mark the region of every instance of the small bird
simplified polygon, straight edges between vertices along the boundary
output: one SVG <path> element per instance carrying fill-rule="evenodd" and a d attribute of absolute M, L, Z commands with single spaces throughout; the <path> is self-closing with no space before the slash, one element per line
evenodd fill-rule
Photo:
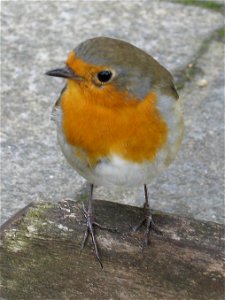
<path fill-rule="evenodd" d="M 164 171 L 174 159 L 181 144 L 184 129 L 183 122 L 183 116 L 179 99 L 171 74 L 151 56 L 142 50 L 125 41 L 107 37 L 95 37 L 87 40 L 79 44 L 68 56 L 65 67 L 48 71 L 46 75 L 65 78 L 67 82 L 53 108 L 53 117 L 56 123 L 58 141 L 62 151 L 71 166 L 90 183 L 89 199 L 87 208 L 83 207 L 83 213 L 86 219 L 87 226 L 82 244 L 82 250 L 89 235 L 91 235 L 96 257 L 102 266 L 93 226 L 103 227 L 95 221 L 92 206 L 93 191 L 94 185 L 105 186 L 110 188 L 117 187 L 126 188 L 143 185 L 145 198 L 144 217 L 135 229 L 146 223 L 145 240 L 147 244 L 149 240 L 149 233 L 151 229 L 157 233 L 161 233 L 153 221 L 148 198 L 147 184 Z"/>

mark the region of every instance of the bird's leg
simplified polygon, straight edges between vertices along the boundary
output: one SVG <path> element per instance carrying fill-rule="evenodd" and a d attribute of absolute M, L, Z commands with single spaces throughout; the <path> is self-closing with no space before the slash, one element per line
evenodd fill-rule
<path fill-rule="evenodd" d="M 149 244 L 149 235 L 151 230 L 155 231 L 155 233 L 162 235 L 162 231 L 158 229 L 153 220 L 152 215 L 150 208 L 148 197 L 148 191 L 146 183 L 144 186 L 145 201 L 144 206 L 144 216 L 138 224 L 138 225 L 133 228 L 134 231 L 138 230 L 144 223 L 146 224 L 145 237 L 145 241 L 146 245 Z"/>
<path fill-rule="evenodd" d="M 101 261 L 97 244 L 95 236 L 94 227 L 96 224 L 93 219 L 93 211 L 92 207 L 93 193 L 93 184 L 90 184 L 89 196 L 88 201 L 88 209 L 86 210 L 83 204 L 83 211 L 82 209 L 83 214 L 86 219 L 86 223 L 87 227 L 85 232 L 84 235 L 83 241 L 81 246 L 81 250 L 83 250 L 89 235 L 91 235 L 92 241 L 94 247 L 95 255 L 99 262 L 102 268 L 103 268 L 103 266 Z"/>
<path fill-rule="evenodd" d="M 95 255 L 99 262 L 102 268 L 103 268 L 102 262 L 101 261 L 97 244 L 96 240 L 95 235 L 94 227 L 99 227 L 100 229 L 107 230 L 111 232 L 117 232 L 117 230 L 115 229 L 111 229 L 107 227 L 103 226 L 98 223 L 94 221 L 94 215 L 92 206 L 93 196 L 93 191 L 94 187 L 93 184 L 90 184 L 89 196 L 88 201 L 88 208 L 86 209 L 83 204 L 83 208 L 82 210 L 83 214 L 86 219 L 86 226 L 87 224 L 86 230 L 84 234 L 84 236 L 81 247 L 81 252 L 85 246 L 86 243 L 89 236 L 90 235 L 91 235 L 92 241 L 92 243 L 94 247 Z"/>

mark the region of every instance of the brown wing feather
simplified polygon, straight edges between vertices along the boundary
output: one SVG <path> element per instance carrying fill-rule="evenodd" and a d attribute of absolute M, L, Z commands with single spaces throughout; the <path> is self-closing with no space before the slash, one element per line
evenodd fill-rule
<path fill-rule="evenodd" d="M 51 119 L 54 120 L 55 120 L 56 115 L 56 111 L 59 106 L 60 106 L 61 98 L 62 94 L 63 94 L 67 87 L 67 85 L 65 85 L 60 94 L 60 95 L 56 101 L 53 107 L 51 114 Z"/>

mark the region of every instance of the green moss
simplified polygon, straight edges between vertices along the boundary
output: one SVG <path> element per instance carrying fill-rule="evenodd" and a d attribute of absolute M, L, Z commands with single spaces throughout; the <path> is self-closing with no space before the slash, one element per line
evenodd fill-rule
<path fill-rule="evenodd" d="M 193 5 L 208 9 L 209 9 L 221 12 L 222 13 L 224 13 L 224 5 L 223 3 L 219 3 L 212 1 L 208 1 L 192 0 L 177 0 L 174 2 L 180 3 L 186 5 Z"/>
<path fill-rule="evenodd" d="M 30 220 L 34 219 L 47 218 L 44 215 L 44 214 L 46 211 L 46 210 L 51 208 L 55 206 L 54 205 L 53 203 L 44 202 L 42 203 L 40 202 L 38 206 L 34 208 L 30 208 L 26 216 L 26 219 L 30 219 Z"/>
<path fill-rule="evenodd" d="M 220 28 L 216 33 L 215 36 L 215 40 L 222 41 L 220 42 L 225 42 L 225 27 L 222 27 L 224 28 Z"/>
<path fill-rule="evenodd" d="M 221 28 L 218 32 L 219 35 L 224 38 L 225 36 L 225 27 L 223 28 Z"/>
<path fill-rule="evenodd" d="M 6 233 L 5 247 L 9 250 L 15 253 L 20 253 L 27 245 L 27 237 L 38 233 L 39 228 L 42 228 L 47 219 L 46 213 L 48 209 L 49 209 L 55 206 L 51 203 L 41 202 L 40 202 L 38 206 L 29 208 L 29 209 L 25 217 L 15 224 L 15 227 L 9 229 Z"/>

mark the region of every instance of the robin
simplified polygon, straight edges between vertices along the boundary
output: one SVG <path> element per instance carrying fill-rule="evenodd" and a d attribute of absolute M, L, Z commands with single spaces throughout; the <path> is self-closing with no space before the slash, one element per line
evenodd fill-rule
<path fill-rule="evenodd" d="M 67 82 L 53 108 L 53 115 L 57 125 L 58 142 L 64 155 L 73 168 L 90 183 L 90 190 L 87 210 L 84 206 L 83 211 L 87 225 L 82 246 L 82 250 L 89 235 L 91 235 L 96 257 L 102 266 L 94 232 L 94 226 L 103 227 L 94 221 L 92 206 L 93 191 L 94 185 L 110 187 L 120 186 L 126 188 L 143 185 L 145 198 L 145 214 L 143 219 L 135 229 L 138 229 L 145 221 L 146 227 L 145 240 L 148 244 L 150 229 L 161 233 L 154 223 L 149 207 L 147 184 L 164 171 L 174 159 L 181 144 L 183 133 L 183 118 L 179 98 L 170 73 L 150 55 L 126 41 L 105 37 L 96 37 L 85 41 L 78 45 L 68 56 L 65 67 L 47 71 L 47 75 L 66 78 Z"/>

